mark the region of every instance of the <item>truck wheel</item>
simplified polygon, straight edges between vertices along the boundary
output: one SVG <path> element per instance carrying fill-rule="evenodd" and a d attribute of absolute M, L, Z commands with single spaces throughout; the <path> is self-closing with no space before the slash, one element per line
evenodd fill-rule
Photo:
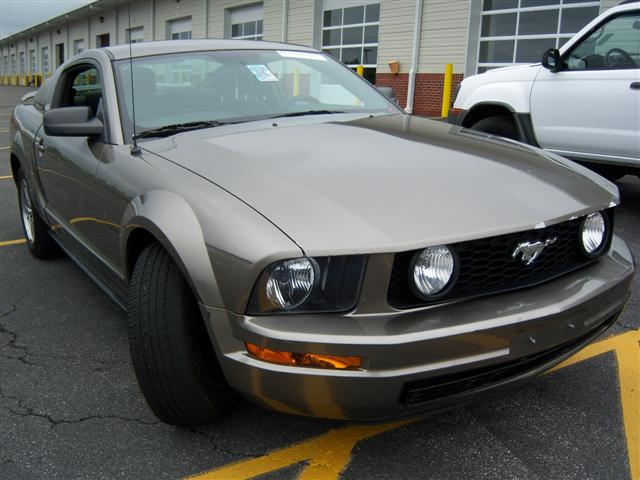
<path fill-rule="evenodd" d="M 29 187 L 26 178 L 20 169 L 17 176 L 18 197 L 19 203 L 21 222 L 28 249 L 35 257 L 42 259 L 50 257 L 54 255 L 58 252 L 58 247 L 54 240 L 49 236 L 49 228 L 35 208 L 31 199 Z"/>
<path fill-rule="evenodd" d="M 480 131 L 504 137 L 515 140 L 520 140 L 515 126 L 513 122 L 509 117 L 502 115 L 490 116 L 482 119 L 473 124 L 470 128 Z"/>
<path fill-rule="evenodd" d="M 129 288 L 128 321 L 129 342 L 133 366 L 139 385 L 150 408 L 161 421 L 174 425 L 183 426 L 211 423 L 222 415 L 233 401 L 234 393 L 225 380 L 216 358 L 212 345 L 193 293 L 170 255 L 158 244 L 153 244 L 144 249 L 135 265 Z"/>

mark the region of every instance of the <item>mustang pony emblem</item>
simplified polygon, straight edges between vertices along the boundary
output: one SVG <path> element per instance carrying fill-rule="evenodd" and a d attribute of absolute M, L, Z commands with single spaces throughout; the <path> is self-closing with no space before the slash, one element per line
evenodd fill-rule
<path fill-rule="evenodd" d="M 548 238 L 545 242 L 539 241 L 532 243 L 528 241 L 519 243 L 512 254 L 512 258 L 516 258 L 520 254 L 522 255 L 521 260 L 527 265 L 531 265 L 540 255 L 546 247 L 555 243 L 558 237 Z"/>

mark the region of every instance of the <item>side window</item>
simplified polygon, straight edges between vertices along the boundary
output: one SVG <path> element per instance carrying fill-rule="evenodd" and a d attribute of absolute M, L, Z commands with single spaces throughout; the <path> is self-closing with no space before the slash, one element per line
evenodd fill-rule
<path fill-rule="evenodd" d="M 98 113 L 101 108 L 102 90 L 101 78 L 99 72 L 95 67 L 87 66 L 88 67 L 75 69 L 69 74 L 65 83 L 65 91 L 62 93 L 60 107 L 82 106 L 87 106 L 91 107 L 94 117 Z"/>
<path fill-rule="evenodd" d="M 565 70 L 597 70 L 630 69 L 640 68 L 640 12 L 631 12 L 614 17 L 582 40 L 572 49 L 564 60 Z"/>

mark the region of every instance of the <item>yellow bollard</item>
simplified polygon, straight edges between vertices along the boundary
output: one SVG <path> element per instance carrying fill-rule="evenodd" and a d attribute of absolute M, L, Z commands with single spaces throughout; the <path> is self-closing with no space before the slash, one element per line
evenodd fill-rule
<path fill-rule="evenodd" d="M 294 97 L 299 96 L 299 94 L 300 72 L 299 67 L 295 67 L 293 75 L 293 95 Z"/>
<path fill-rule="evenodd" d="M 360 65 L 356 67 L 356 71 L 359 76 L 362 77 L 363 77 L 364 73 L 364 66 Z"/>
<path fill-rule="evenodd" d="M 448 117 L 448 113 L 450 106 L 451 98 L 452 82 L 453 68 L 453 64 L 449 63 L 450 64 L 446 64 L 445 69 L 442 104 L 441 117 L 444 119 Z"/>

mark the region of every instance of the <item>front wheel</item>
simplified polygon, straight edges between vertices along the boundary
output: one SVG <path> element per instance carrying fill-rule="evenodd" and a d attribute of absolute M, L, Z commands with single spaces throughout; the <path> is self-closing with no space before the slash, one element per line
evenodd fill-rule
<path fill-rule="evenodd" d="M 130 348 L 133 366 L 141 389 L 150 408 L 160 420 L 170 424 L 184 426 L 210 423 L 222 416 L 233 401 L 234 393 L 225 381 L 195 298 L 179 269 L 166 250 L 160 244 L 153 244 L 144 249 L 135 264 L 129 291 L 128 326 Z"/>
<path fill-rule="evenodd" d="M 515 140 L 519 140 L 519 139 L 516 127 L 513 121 L 505 115 L 498 115 L 496 116 L 490 116 L 482 119 L 474 123 L 471 127 L 472 129 L 504 137 Z"/>
<path fill-rule="evenodd" d="M 50 257 L 57 253 L 57 246 L 55 242 L 49 234 L 49 228 L 36 209 L 32 201 L 29 187 L 25 175 L 19 170 L 17 178 L 18 196 L 21 222 L 26 241 L 27 246 L 32 254 L 36 257 L 42 259 Z"/>

